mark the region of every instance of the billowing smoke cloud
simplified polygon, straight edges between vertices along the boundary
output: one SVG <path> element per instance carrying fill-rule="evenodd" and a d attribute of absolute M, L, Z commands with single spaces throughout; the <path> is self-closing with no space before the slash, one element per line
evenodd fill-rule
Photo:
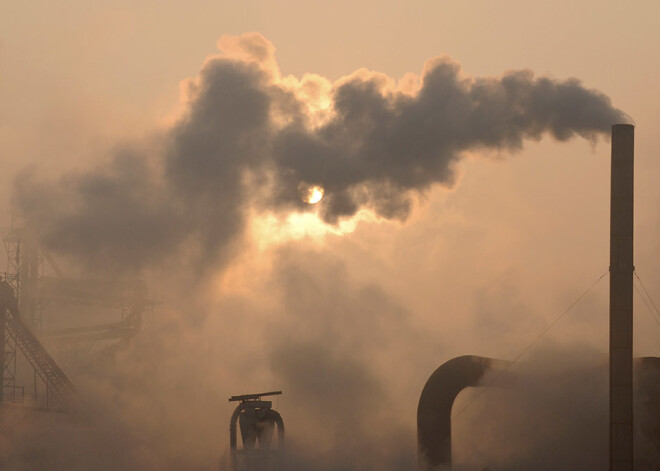
<path fill-rule="evenodd" d="M 333 83 L 322 77 L 308 74 L 301 79 L 281 76 L 275 61 L 273 45 L 256 32 L 238 37 L 224 37 L 219 43 L 221 55 L 207 59 L 198 77 L 186 83 L 187 105 L 177 122 L 150 146 L 129 146 L 111 156 L 111 163 L 48 181 L 27 170 L 16 181 L 14 201 L 39 234 L 44 245 L 59 253 L 67 254 L 92 267 L 138 268 L 159 263 L 184 253 L 196 268 L 206 264 L 220 266 L 229 256 L 246 223 L 246 211 L 250 206 L 272 211 L 311 210 L 301 199 L 301 190 L 318 184 L 326 192 L 318 211 L 325 221 L 332 224 L 365 208 L 384 218 L 404 220 L 410 212 L 412 199 L 435 184 L 451 187 L 454 182 L 454 165 L 466 151 L 489 149 L 516 151 L 526 139 L 537 140 L 547 133 L 562 141 L 577 135 L 591 140 L 609 129 L 610 124 L 629 120 L 603 93 L 585 88 L 577 79 L 562 80 L 534 76 L 530 71 L 510 71 L 499 77 L 474 78 L 463 73 L 457 63 L 446 57 L 428 60 L 420 77 L 407 76 L 398 83 L 385 75 L 361 70 Z"/>

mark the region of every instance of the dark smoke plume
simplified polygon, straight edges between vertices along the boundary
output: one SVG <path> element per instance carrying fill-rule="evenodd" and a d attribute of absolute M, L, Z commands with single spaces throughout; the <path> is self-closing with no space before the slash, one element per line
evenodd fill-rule
<path fill-rule="evenodd" d="M 150 149 L 132 149 L 116 152 L 108 164 L 46 182 L 31 172 L 25 172 L 15 181 L 14 204 L 31 222 L 46 247 L 71 256 L 90 267 L 145 267 L 185 254 L 196 269 L 205 264 L 222 265 L 245 226 L 247 208 L 274 211 L 305 211 L 315 207 L 301 201 L 300 187 L 320 185 L 326 193 L 318 209 L 323 220 L 332 224 L 365 208 L 384 218 L 404 220 L 410 212 L 412 198 L 436 184 L 450 187 L 454 182 L 454 165 L 466 151 L 485 149 L 517 150 L 528 140 L 537 140 L 548 134 L 561 141 L 577 136 L 593 140 L 613 123 L 628 121 L 627 115 L 612 106 L 607 95 L 585 88 L 577 79 L 559 80 L 535 76 L 529 71 L 510 71 L 499 77 L 474 78 L 461 72 L 460 65 L 445 56 L 428 61 L 415 87 L 407 80 L 398 85 L 387 76 L 361 70 L 334 83 L 312 74 L 299 79 L 281 76 L 274 58 L 274 46 L 259 34 L 253 33 L 220 40 L 221 55 L 208 59 L 197 78 L 187 83 L 188 103 L 175 125 Z"/>

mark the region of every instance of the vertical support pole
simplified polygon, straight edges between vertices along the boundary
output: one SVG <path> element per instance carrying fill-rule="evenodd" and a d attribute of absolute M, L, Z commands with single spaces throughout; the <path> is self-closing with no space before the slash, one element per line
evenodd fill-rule
<path fill-rule="evenodd" d="M 237 423 L 239 416 L 243 409 L 243 403 L 241 402 L 234 411 L 230 420 L 230 446 L 229 467 L 229 471 L 237 471 Z"/>
<path fill-rule="evenodd" d="M 634 125 L 617 124 L 612 126 L 611 183 L 610 254 L 610 350 L 609 354 L 610 376 L 609 400 L 610 404 L 610 471 L 633 471 L 632 347 L 633 341 L 633 219 L 634 167 Z"/>
<path fill-rule="evenodd" d="M 7 308 L 5 304 L 1 298 L 0 300 L 0 404 L 4 401 L 5 379 L 5 372 L 6 348 L 5 344 L 6 334 L 6 314 Z"/>

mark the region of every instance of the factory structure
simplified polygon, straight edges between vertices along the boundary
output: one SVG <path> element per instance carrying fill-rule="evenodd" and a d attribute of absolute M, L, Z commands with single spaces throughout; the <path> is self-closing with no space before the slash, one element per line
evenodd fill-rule
<path fill-rule="evenodd" d="M 54 356 L 69 363 L 91 358 L 104 352 L 120 348 L 140 331 L 144 319 L 153 311 L 154 301 L 149 299 L 145 282 L 128 280 L 77 279 L 66 276 L 51 254 L 40 245 L 30 230 L 29 224 L 16 218 L 3 238 L 7 261 L 7 269 L 0 277 L 0 376 L 2 380 L 0 403 L 3 409 L 0 420 L 12 414 L 7 411 L 13 407 L 46 411 L 70 410 L 74 406 L 76 394 L 74 386 L 65 373 L 66 368 L 56 362 Z"/>
<path fill-rule="evenodd" d="M 634 125 L 618 124 L 612 126 L 610 242 L 609 363 L 609 454 L 610 471 L 631 471 L 655 466 L 644 456 L 639 456 L 634 466 L 634 457 L 643 453 L 634 454 L 634 418 L 643 425 L 644 432 L 654 436 L 653 443 L 660 450 L 660 399 L 658 383 L 660 379 L 660 357 L 633 358 L 633 274 L 634 142 Z M 513 362 L 470 355 L 464 355 L 445 362 L 430 376 L 423 389 L 419 400 L 417 418 L 418 471 L 450 470 L 452 465 L 451 418 L 454 402 L 459 393 L 469 387 L 488 387 L 498 382 L 511 366 Z M 230 471 L 255 471 L 259 469 L 271 469 L 250 466 L 250 457 L 259 453 L 254 446 L 253 423 L 247 424 L 243 433 L 243 422 L 240 423 L 243 438 L 242 461 L 237 462 L 236 439 L 236 416 L 244 416 L 239 405 L 231 419 Z M 633 401 L 636 394 L 651 398 L 652 404 L 645 404 L 654 414 L 640 407 L 635 418 L 633 412 Z M 255 413 L 251 412 L 245 417 L 252 417 Z"/>
<path fill-rule="evenodd" d="M 27 404 L 46 410 L 75 408 L 76 389 L 44 345 L 65 345 L 67 349 L 119 348 L 140 330 L 144 318 L 153 307 L 144 283 L 137 281 L 78 280 L 67 278 L 48 252 L 44 251 L 30 233 L 27 225 L 12 228 L 4 239 L 8 262 L 7 272 L 0 283 L 0 345 L 2 382 L 1 407 L 16 404 Z M 660 375 L 660 358 L 633 359 L 633 253 L 634 127 L 625 123 L 612 126 L 611 218 L 610 228 L 609 441 L 610 471 L 631 471 L 642 468 L 644 458 L 635 466 L 634 420 L 646 422 L 646 428 L 660 434 L 660 415 L 639 417 L 633 412 L 634 387 L 644 389 L 660 405 L 657 380 Z M 467 355 L 448 360 L 433 373 L 422 390 L 417 412 L 418 467 L 420 471 L 452 469 L 451 418 L 452 406 L 459 393 L 467 387 L 486 387 L 495 383 L 512 366 L 510 361 Z M 266 397 L 280 395 L 281 391 L 231 396 L 228 401 L 238 403 L 229 421 L 229 471 L 271 471 L 283 469 L 284 421 Z M 116 320 L 100 323 L 76 323 L 52 325 L 47 315 L 54 305 L 107 309 L 115 312 Z M 31 370 L 33 383 L 28 387 L 19 380 L 31 375 L 19 374 L 21 369 Z"/>
<path fill-rule="evenodd" d="M 272 401 L 261 399 L 264 397 L 281 395 L 282 391 L 274 391 L 262 393 L 233 396 L 229 398 L 229 402 L 238 402 L 230 420 L 230 436 L 229 471 L 277 471 L 282 469 L 285 433 L 283 420 L 279 412 L 272 408 Z M 237 434 L 237 425 L 239 426 L 242 442 L 242 448 L 238 449 Z M 273 436 L 275 427 L 277 427 L 277 439 L 276 446 L 273 446 Z"/>
<path fill-rule="evenodd" d="M 632 471 L 636 469 L 655 469 L 646 456 L 639 456 L 636 465 L 634 458 L 642 453 L 635 453 L 635 430 L 634 419 L 644 425 L 644 433 L 652 434 L 655 446 L 660 448 L 660 417 L 657 413 L 660 402 L 657 380 L 660 380 L 660 357 L 633 358 L 633 278 L 634 272 L 633 253 L 634 191 L 634 126 L 627 124 L 612 125 L 610 232 L 609 356 L 609 471 Z M 439 367 L 430 377 L 424 387 L 418 404 L 417 421 L 419 471 L 451 469 L 452 461 L 451 432 L 451 414 L 454 401 L 461 391 L 469 387 L 487 387 L 495 383 L 509 367 L 510 363 L 488 358 L 473 356 L 461 356 L 448 361 Z M 632 407 L 636 394 L 651 398 L 651 404 L 646 404 L 647 410 Z"/>

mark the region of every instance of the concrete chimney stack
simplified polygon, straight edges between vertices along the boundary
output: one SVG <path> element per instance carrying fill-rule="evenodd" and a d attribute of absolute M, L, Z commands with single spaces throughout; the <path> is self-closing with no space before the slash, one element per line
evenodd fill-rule
<path fill-rule="evenodd" d="M 634 126 L 627 124 L 612 125 L 610 250 L 610 392 L 610 471 L 633 471 L 633 382 L 632 359 L 633 331 L 633 219 L 634 169 Z"/>

